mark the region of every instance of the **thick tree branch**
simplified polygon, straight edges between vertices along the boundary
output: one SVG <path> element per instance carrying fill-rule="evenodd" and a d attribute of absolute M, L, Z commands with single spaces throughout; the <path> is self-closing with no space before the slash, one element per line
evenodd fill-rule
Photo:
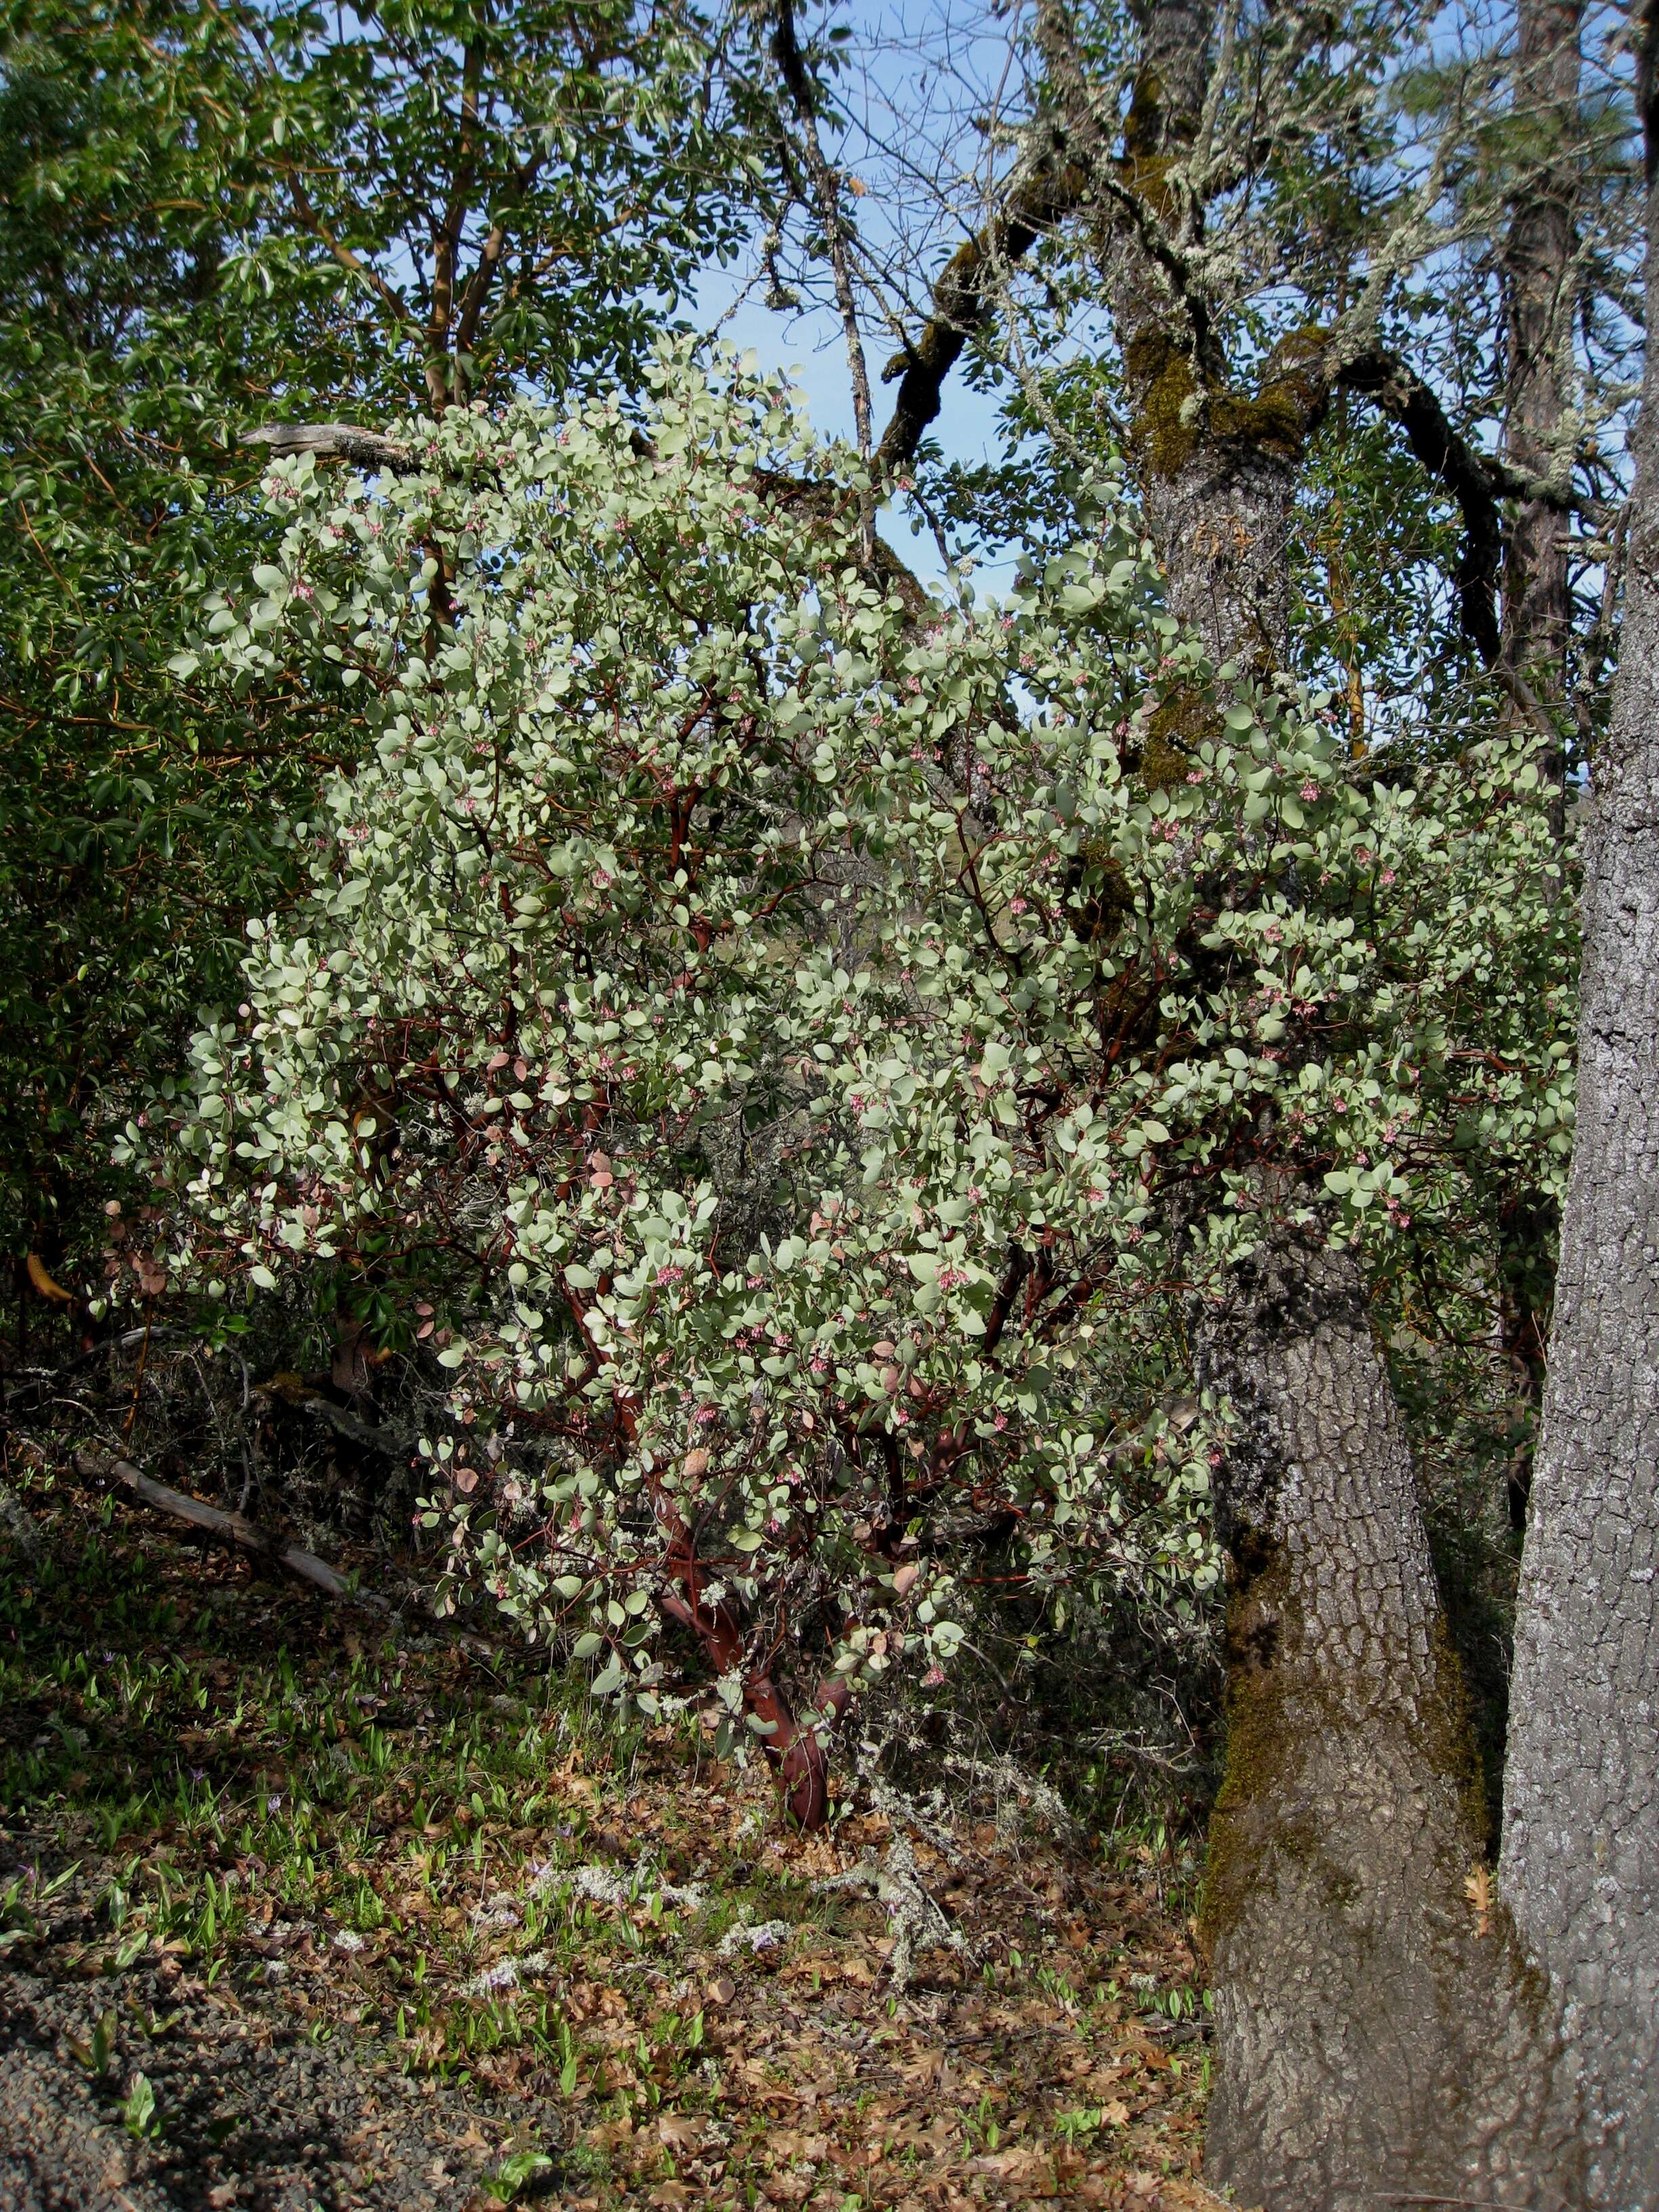
<path fill-rule="evenodd" d="M 1533 149 L 1509 194 L 1509 222 L 1499 246 L 1505 353 L 1504 451 L 1516 465 L 1547 477 L 1553 472 L 1570 420 L 1573 335 L 1583 289 L 1576 244 L 1582 30 L 1586 0 L 1517 0 L 1515 101 L 1527 114 Z M 1523 497 L 1507 522 L 1503 600 L 1504 660 L 1520 684 L 1559 702 L 1564 698 L 1573 629 L 1568 525 L 1559 508 Z M 1559 783 L 1561 764 L 1553 754 L 1547 773 Z"/>
<path fill-rule="evenodd" d="M 479 252 L 477 262 L 463 289 L 455 324 L 455 346 L 458 355 L 471 352 L 482 313 L 505 250 L 508 232 L 504 213 L 498 213 Z M 518 171 L 507 187 L 502 204 L 504 210 L 519 207 L 544 163 L 544 155 L 538 154 Z"/>
<path fill-rule="evenodd" d="M 997 271 L 1024 257 L 1039 240 L 1081 204 L 1085 179 L 1066 161 L 1059 142 L 1052 142 L 1039 155 L 1017 169 L 1002 205 L 988 224 L 957 249 L 933 286 L 927 324 L 887 365 L 884 381 L 899 380 L 894 410 L 874 456 L 877 478 L 890 477 L 914 459 L 926 430 L 939 414 L 943 386 L 971 335 L 984 325 L 994 303 Z"/>
<path fill-rule="evenodd" d="M 410 447 L 381 434 L 348 424 L 278 424 L 262 426 L 242 434 L 242 443 L 269 446 L 278 459 L 308 453 L 320 459 L 340 459 L 357 466 L 381 468 L 394 473 L 411 473 L 419 465 Z"/>
<path fill-rule="evenodd" d="M 1206 125 L 1210 103 L 1195 112 L 1205 49 L 1204 35 L 1184 5 L 1156 11 L 1147 30 L 1148 52 L 1137 75 L 1128 120 L 1121 126 L 1115 111 L 1103 111 L 1063 9 L 1050 0 L 1038 9 L 1034 35 L 1051 84 L 1061 102 L 1073 158 L 1086 172 L 1088 188 L 1118 234 L 1168 289 L 1162 320 L 1173 303 L 1187 319 L 1194 361 L 1212 377 L 1222 365 L 1212 356 L 1210 306 L 1193 271 L 1188 248 L 1195 238 L 1198 191 L 1189 173 L 1194 161 L 1194 133 Z M 1166 15 L 1178 21 L 1173 41 Z M 1212 76 L 1211 92 L 1218 90 L 1219 78 Z"/>
<path fill-rule="evenodd" d="M 483 59 L 481 42 L 476 40 L 468 44 L 464 54 L 459 131 L 455 171 L 441 218 L 433 230 L 433 275 L 430 310 L 427 326 L 425 372 L 429 405 L 435 416 L 441 415 L 451 396 L 448 370 L 458 264 L 464 225 L 476 172 L 479 131 L 477 95 Z"/>
<path fill-rule="evenodd" d="M 1496 601 L 1504 544 L 1500 502 L 1506 498 L 1526 499 L 1569 512 L 1584 504 L 1570 486 L 1540 480 L 1474 447 L 1455 429 L 1432 389 L 1397 356 L 1376 349 L 1345 362 L 1337 371 L 1339 387 L 1370 398 L 1401 427 L 1419 465 L 1457 501 L 1462 520 L 1463 540 L 1455 575 L 1463 630 L 1489 665 L 1496 661 L 1501 647 Z"/>

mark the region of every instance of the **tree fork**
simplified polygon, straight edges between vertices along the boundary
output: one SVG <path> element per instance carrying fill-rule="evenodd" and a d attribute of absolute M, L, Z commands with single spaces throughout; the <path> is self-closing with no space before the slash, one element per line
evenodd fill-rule
<path fill-rule="evenodd" d="M 716 1676 L 739 1675 L 745 1712 L 761 1724 L 763 1753 L 783 1787 L 789 1812 L 805 1831 L 814 1831 L 824 1825 L 829 1811 L 827 1735 L 838 1723 L 850 1697 L 847 1682 L 836 1676 L 820 1684 L 813 1702 L 812 1717 L 804 1723 L 796 1717 L 787 1694 L 773 1681 L 769 1658 L 757 1664 L 747 1662 L 749 1640 L 733 1608 L 724 1598 L 711 1603 L 705 1595 L 705 1576 L 693 1531 L 673 1496 L 655 1479 L 651 1491 L 653 1515 L 665 1541 L 664 1568 L 671 1585 L 658 1596 L 663 1612 L 694 1633 Z M 617 1401 L 617 1418 L 624 1431 L 632 1435 L 638 1410 L 630 1393 L 620 1393 Z"/>

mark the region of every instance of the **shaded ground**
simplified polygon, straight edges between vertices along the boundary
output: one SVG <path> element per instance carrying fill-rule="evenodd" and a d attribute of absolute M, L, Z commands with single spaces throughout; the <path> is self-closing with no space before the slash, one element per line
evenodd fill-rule
<path fill-rule="evenodd" d="M 1214 2204 L 1194 2177 L 1207 2021 L 1184 1918 L 1192 1868 L 1158 1834 L 1068 1835 L 1048 1808 L 995 1796 L 943 1810 L 865 1793 L 817 1839 L 787 1832 L 764 1778 L 715 1765 L 696 1727 L 622 1736 L 592 1717 L 574 1683 L 409 1619 L 390 1624 L 251 1575 L 246 1561 L 184 1540 L 139 1509 L 38 1479 L 20 1494 L 43 1547 L 33 1563 L 0 1527 L 0 2209 L 461 2207 L 553 2196 L 594 2212 L 618 2204 L 900 2208 L 1065 2203 L 1112 2208 Z"/>
<path fill-rule="evenodd" d="M 241 2205 L 304 2212 L 313 2204 L 422 2207 L 461 2203 L 473 2193 L 466 2180 L 487 2141 L 468 2102 L 371 2055 L 363 2063 L 347 2047 L 313 2044 L 298 2021 L 240 2005 L 230 1993 L 137 1971 L 112 1989 L 14 1972 L 0 1975 L 0 2206 L 67 2212 L 131 2205 L 153 2212 L 167 2208 Z M 126 2086 L 141 2071 L 150 2088 L 154 2132 L 125 2124 Z M 108 2067 L 94 2069 L 89 2048 L 102 2002 L 117 2014 Z"/>

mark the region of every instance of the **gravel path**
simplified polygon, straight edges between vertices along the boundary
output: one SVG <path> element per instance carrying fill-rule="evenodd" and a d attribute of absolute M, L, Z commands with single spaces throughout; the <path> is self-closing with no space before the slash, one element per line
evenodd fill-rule
<path fill-rule="evenodd" d="M 109 1980 L 53 1982 L 15 1967 L 0 1971 L 0 2212 L 191 2212 L 238 2206 L 250 2212 L 453 2211 L 479 2200 L 476 2177 L 492 2160 L 507 2130 L 502 2120 L 453 2088 L 410 2077 L 332 2041 L 317 2046 L 292 2019 L 221 1993 L 165 1987 L 159 1975 L 143 1972 L 121 1978 L 113 2051 L 104 2074 L 94 2080 L 88 2048 L 100 2014 L 118 1994 Z M 137 2138 L 124 2122 L 121 2104 L 138 2071 L 152 2086 L 158 2130 L 151 2140 Z"/>

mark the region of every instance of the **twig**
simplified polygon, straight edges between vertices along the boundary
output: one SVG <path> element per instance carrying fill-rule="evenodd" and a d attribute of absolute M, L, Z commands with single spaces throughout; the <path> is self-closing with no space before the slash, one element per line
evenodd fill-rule
<path fill-rule="evenodd" d="M 139 1403 L 150 1340 L 152 1316 L 147 1304 L 143 1334 L 131 1401 L 122 1431 L 124 1443 L 131 1439 Z"/>
<path fill-rule="evenodd" d="M 1438 2193 L 1406 2195 L 1378 2192 L 1376 2202 L 1396 2205 L 1407 2205 L 1474 2208 L 1474 2212 L 1522 2212 L 1522 2208 L 1514 2205 L 1510 2200 L 1489 2197 L 1476 2198 Z M 1565 2205 L 1565 2199 L 1556 2198 L 1556 2203 Z"/>
<path fill-rule="evenodd" d="M 882 1862 L 866 1851 L 859 1864 L 840 1874 L 813 1882 L 814 1891 L 822 1895 L 854 1888 L 870 1893 L 886 1910 L 894 1936 L 889 1962 L 890 1986 L 896 1995 L 907 1991 L 917 1957 L 928 1951 L 946 1948 L 970 1959 L 972 1954 L 959 1930 L 951 1923 L 924 1883 L 908 1838 L 895 1832 Z"/>

